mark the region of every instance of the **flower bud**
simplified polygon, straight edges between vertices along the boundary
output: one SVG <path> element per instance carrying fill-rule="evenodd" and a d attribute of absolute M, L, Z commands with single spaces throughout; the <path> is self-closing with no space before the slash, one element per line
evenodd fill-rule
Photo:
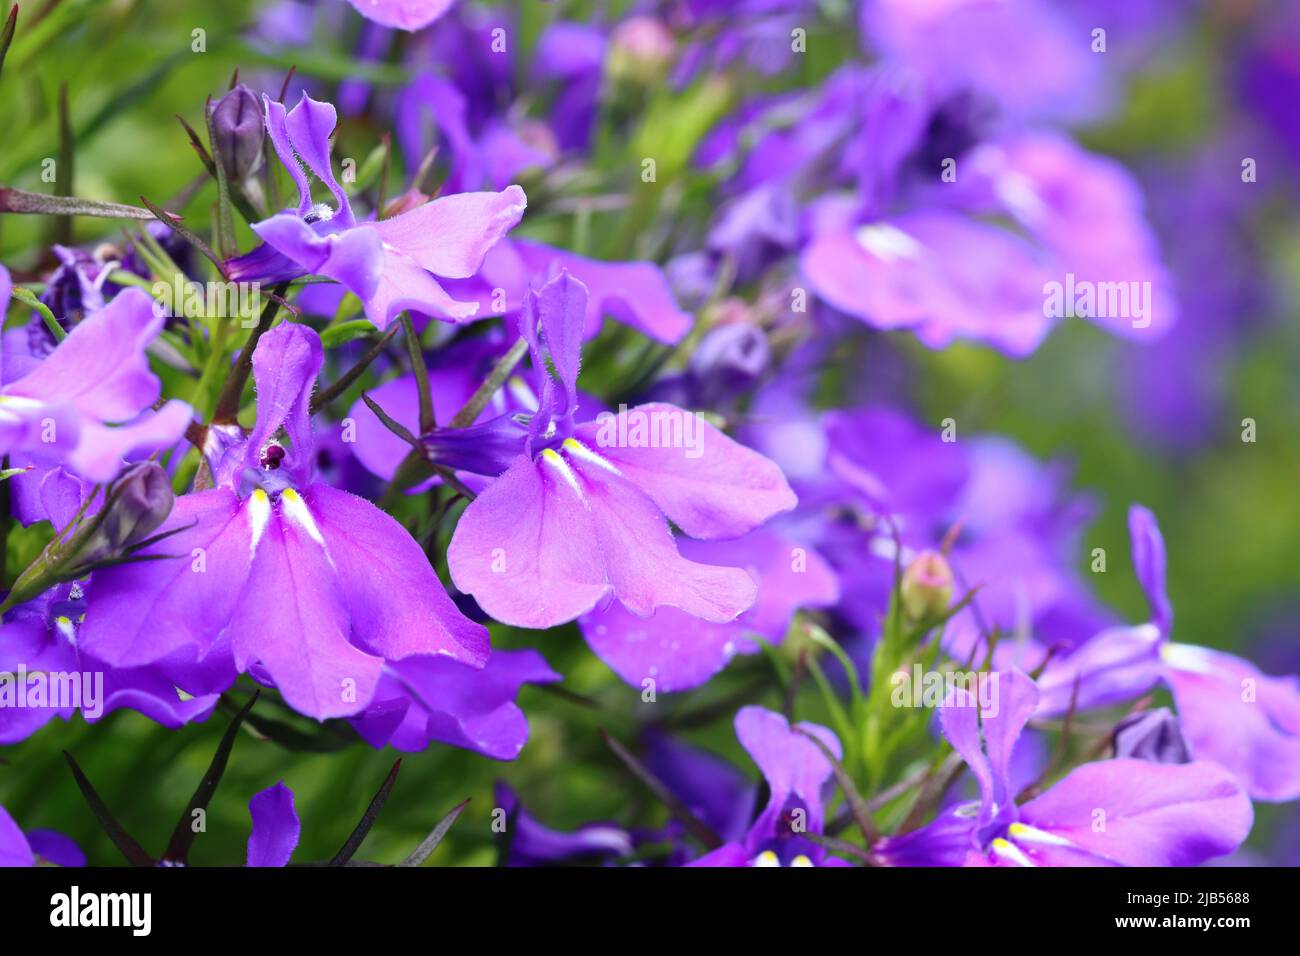
<path fill-rule="evenodd" d="M 174 504 L 174 495 L 167 473 L 153 461 L 131 464 L 105 491 L 105 500 L 98 511 L 82 519 L 67 539 L 56 537 L 32 564 L 20 573 L 0 608 L 2 612 L 31 600 L 58 584 L 79 580 L 98 567 L 131 560 L 131 551 L 148 540 L 150 535 L 169 517 Z"/>
<path fill-rule="evenodd" d="M 1156 763 L 1177 764 L 1190 762 L 1191 757 L 1182 733 L 1178 718 L 1166 707 L 1131 714 L 1116 725 L 1113 735 L 1113 742 L 1116 758 L 1134 758 Z"/>
<path fill-rule="evenodd" d="M 168 517 L 174 504 L 174 495 L 168 475 L 159 465 L 151 461 L 130 464 L 108 490 L 108 499 L 101 513 L 100 533 L 110 552 L 119 552 L 138 544 L 151 535 Z"/>
<path fill-rule="evenodd" d="M 212 121 L 215 140 L 214 147 L 217 160 L 222 163 L 228 178 L 234 182 L 241 182 L 255 171 L 261 159 L 265 133 L 261 102 L 254 93 L 241 83 L 228 92 L 214 107 Z"/>
<path fill-rule="evenodd" d="M 607 67 L 610 77 L 617 82 L 626 81 L 643 87 L 657 80 L 674 55 L 675 45 L 673 34 L 662 21 L 652 16 L 641 15 L 628 18 L 619 24 L 612 33 Z"/>
<path fill-rule="evenodd" d="M 714 407 L 740 395 L 751 388 L 765 372 L 770 362 L 770 348 L 764 330 L 750 322 L 742 319 L 722 323 L 709 330 L 700 340 L 689 361 L 689 368 L 693 389 L 693 403 L 703 407 Z"/>
<path fill-rule="evenodd" d="M 954 586 L 952 571 L 945 557 L 939 551 L 927 550 L 920 553 L 904 572 L 901 588 L 901 595 L 904 614 L 909 621 L 922 621 L 937 617 L 947 611 L 952 601 Z"/>

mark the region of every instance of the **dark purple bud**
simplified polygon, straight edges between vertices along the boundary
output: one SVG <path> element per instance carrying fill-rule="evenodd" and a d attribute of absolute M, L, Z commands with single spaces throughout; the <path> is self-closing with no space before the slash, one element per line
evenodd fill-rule
<path fill-rule="evenodd" d="M 750 389 L 767 370 L 770 360 L 770 348 L 764 331 L 749 321 L 726 321 L 704 334 L 688 362 L 695 403 L 702 407 L 716 407 Z"/>
<path fill-rule="evenodd" d="M 244 180 L 255 171 L 261 159 L 265 133 L 262 106 L 257 96 L 242 83 L 237 85 L 218 102 L 213 110 L 214 149 L 230 180 L 236 183 Z"/>
<path fill-rule="evenodd" d="M 164 522 L 171 512 L 174 502 L 174 495 L 168 475 L 158 464 L 149 461 L 131 464 L 108 489 L 99 530 L 107 550 L 116 554 L 145 540 Z"/>
<path fill-rule="evenodd" d="M 1156 763 L 1178 764 L 1191 762 L 1191 757 L 1182 733 L 1178 718 L 1167 708 L 1158 708 L 1133 714 L 1123 719 L 1114 729 L 1113 742 L 1116 758 L 1134 758 Z"/>
<path fill-rule="evenodd" d="M 30 566 L 20 573 L 0 610 L 5 610 L 31 600 L 57 584 L 80 580 L 97 567 L 130 559 L 130 549 L 145 542 L 167 519 L 174 505 L 174 495 L 168 474 L 155 462 L 140 462 L 128 466 L 116 480 L 105 489 L 102 507 L 83 517 L 69 537 L 54 539 Z"/>

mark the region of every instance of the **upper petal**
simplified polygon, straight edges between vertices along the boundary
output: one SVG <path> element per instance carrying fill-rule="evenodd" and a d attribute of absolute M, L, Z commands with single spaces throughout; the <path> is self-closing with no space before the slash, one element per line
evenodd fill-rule
<path fill-rule="evenodd" d="M 832 775 L 832 766 L 817 744 L 795 728 L 815 735 L 838 759 L 842 757 L 841 745 L 833 732 L 823 726 L 801 722 L 793 729 L 784 716 L 761 707 L 747 705 L 737 713 L 734 723 L 738 739 L 762 772 L 770 791 L 769 803 L 750 829 L 750 846 L 774 835 L 776 824 L 789 799 L 797 798 L 807 811 L 806 832 L 821 833 L 823 821 L 822 786 Z"/>
<path fill-rule="evenodd" d="M 666 403 L 651 403 L 613 413 L 603 413 L 596 420 L 577 427 L 578 438 L 617 466 L 622 475 L 653 500 L 658 507 L 687 534 L 701 538 L 726 538 L 745 534 L 779 512 L 791 510 L 798 501 L 777 464 L 731 439 L 699 416 Z"/>
<path fill-rule="evenodd" d="M 478 272 L 488 251 L 520 221 L 527 204 L 524 192 L 517 184 L 498 192 L 471 192 L 444 196 L 395 217 L 377 222 L 374 226 L 386 243 L 434 274 L 449 278 L 468 278 Z"/>
<path fill-rule="evenodd" d="M 586 336 L 596 335 L 606 314 L 658 341 L 672 344 L 684 337 L 691 327 L 692 319 L 678 307 L 666 278 L 658 266 L 649 262 L 605 262 L 590 259 L 533 241 L 517 240 L 511 243 L 512 249 L 522 262 L 528 274 L 543 280 L 566 268 L 590 290 L 586 318 Z"/>

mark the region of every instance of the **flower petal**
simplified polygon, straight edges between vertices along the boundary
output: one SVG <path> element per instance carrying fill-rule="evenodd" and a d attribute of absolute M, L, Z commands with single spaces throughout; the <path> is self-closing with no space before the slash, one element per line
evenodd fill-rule
<path fill-rule="evenodd" d="M 488 659 L 488 630 L 466 618 L 450 599 L 421 548 L 400 523 L 368 501 L 318 482 L 303 493 L 303 500 L 315 520 L 337 574 L 337 584 L 350 615 L 352 640 L 391 661 L 417 654 L 440 654 L 478 668 Z"/>
<path fill-rule="evenodd" d="M 688 535 L 701 538 L 727 538 L 745 534 L 777 513 L 793 509 L 798 501 L 778 466 L 763 455 L 734 441 L 697 415 L 668 404 L 650 403 L 612 413 L 605 413 L 575 430 L 578 439 L 614 464 L 627 480 L 636 486 Z"/>
<path fill-rule="evenodd" d="M 521 219 L 527 204 L 524 192 L 517 184 L 498 192 L 471 192 L 444 196 L 390 219 L 380 221 L 374 225 L 384 242 L 435 275 L 460 279 L 476 275 L 486 255 Z"/>
<path fill-rule="evenodd" d="M 300 822 L 295 809 L 294 792 L 283 781 L 253 796 L 249 805 L 252 825 L 247 847 L 247 867 L 283 867 L 287 866 L 298 843 L 300 834 Z"/>

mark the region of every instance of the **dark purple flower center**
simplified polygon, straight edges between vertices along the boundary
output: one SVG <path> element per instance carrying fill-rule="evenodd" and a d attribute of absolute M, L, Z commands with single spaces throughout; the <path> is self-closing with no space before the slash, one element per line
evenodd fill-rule
<path fill-rule="evenodd" d="M 259 463 L 264 470 L 275 470 L 279 468 L 285 455 L 285 449 L 279 443 L 273 442 L 267 445 L 262 451 L 259 457 Z"/>

